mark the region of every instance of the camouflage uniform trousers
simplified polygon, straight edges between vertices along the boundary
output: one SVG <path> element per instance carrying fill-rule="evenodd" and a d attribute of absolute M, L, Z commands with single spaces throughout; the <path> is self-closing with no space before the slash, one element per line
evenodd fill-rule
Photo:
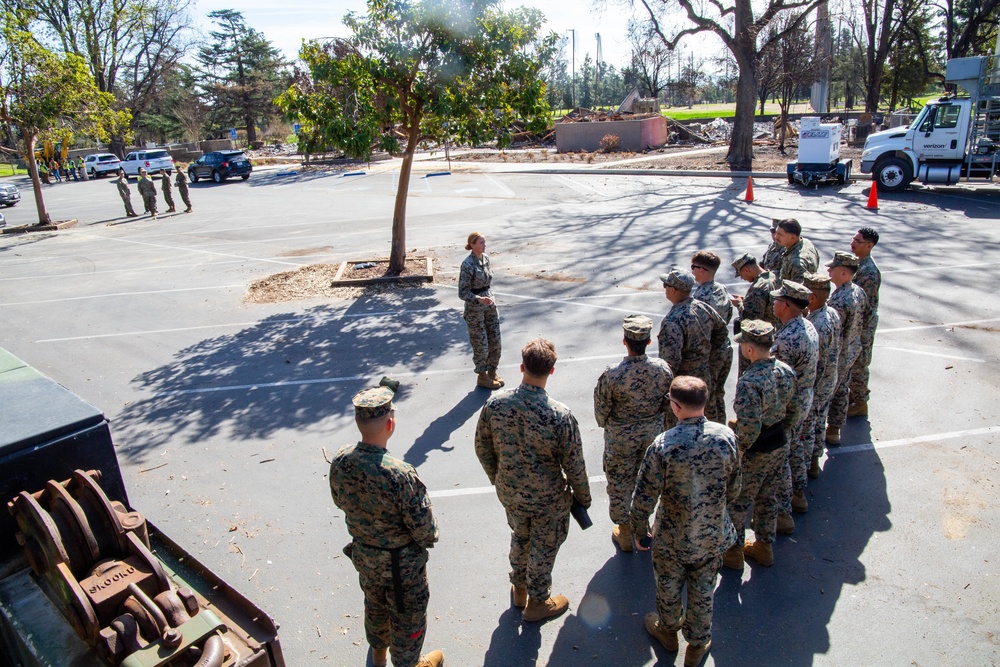
<path fill-rule="evenodd" d="M 721 555 L 712 556 L 697 563 L 685 563 L 672 559 L 662 549 L 658 549 L 654 539 L 653 564 L 656 580 L 656 606 L 661 626 L 670 632 L 682 629 L 684 637 L 689 644 L 702 645 L 710 642 L 714 592 L 716 580 L 722 561 Z M 687 584 L 687 601 L 686 611 L 682 603 L 681 593 L 685 583 Z"/>
<path fill-rule="evenodd" d="M 153 195 L 142 195 L 142 199 L 144 204 L 145 213 L 146 211 L 152 215 L 157 215 L 157 202 L 155 194 Z"/>
<path fill-rule="evenodd" d="M 753 505 L 753 526 L 756 540 L 766 543 L 773 543 L 775 539 L 776 520 L 779 510 L 778 495 L 789 456 L 789 447 L 785 445 L 770 452 L 758 453 L 744 451 L 741 463 L 743 481 L 739 498 L 727 509 L 738 533 L 742 537 L 749 508 Z"/>
<path fill-rule="evenodd" d="M 120 191 L 120 196 L 123 202 L 127 215 L 136 216 L 134 209 L 131 203 L 130 195 L 127 191 Z"/>
<path fill-rule="evenodd" d="M 473 357 L 476 373 L 496 371 L 501 354 L 501 337 L 498 311 L 496 305 L 488 306 L 476 303 L 466 303 L 464 318 L 467 324 L 470 341 L 473 349 Z"/>
<path fill-rule="evenodd" d="M 511 567 L 510 580 L 514 586 L 526 586 L 530 597 L 541 601 L 549 599 L 552 580 L 552 572 L 558 551 L 568 534 L 570 516 L 566 505 L 560 504 L 561 509 L 547 510 L 543 513 L 524 513 L 514 509 L 505 508 L 508 523 L 512 531 L 509 559 Z"/>
<path fill-rule="evenodd" d="M 860 350 L 855 354 L 853 359 L 848 357 L 846 367 L 846 373 L 842 376 L 838 374 L 837 386 L 832 399 L 828 415 L 827 422 L 830 426 L 841 428 L 846 424 L 848 403 L 849 390 L 852 380 L 852 370 L 859 355 Z"/>
<path fill-rule="evenodd" d="M 710 370 L 712 381 L 709 385 L 710 393 L 705 413 L 707 419 L 722 424 L 726 424 L 725 384 L 731 371 L 733 356 L 733 351 L 731 343 L 727 349 L 723 350 L 719 357 L 710 361 Z"/>
<path fill-rule="evenodd" d="M 605 429 L 604 444 L 603 469 L 606 475 L 610 517 L 615 524 L 629 525 L 632 494 L 636 484 L 637 475 L 646 451 L 655 438 L 662 432 L 663 418 L 659 415 L 641 422 L 622 426 L 612 426 Z"/>
<path fill-rule="evenodd" d="M 189 196 L 189 191 L 188 186 L 186 183 L 179 185 L 177 187 L 181 199 L 188 210 L 192 208 L 191 202 Z"/>
<path fill-rule="evenodd" d="M 807 446 L 811 445 L 811 457 L 821 457 L 825 450 L 825 432 L 828 414 L 833 397 L 833 390 L 814 394 L 813 403 L 806 421 L 803 427 L 803 432 L 807 442 Z"/>
<path fill-rule="evenodd" d="M 877 313 L 873 318 L 868 327 L 863 328 L 861 334 L 861 351 L 851 370 L 851 378 L 849 386 L 849 403 L 867 402 L 870 396 L 869 383 L 870 373 L 869 369 L 872 358 L 874 339 L 878 321 Z"/>
<path fill-rule="evenodd" d="M 168 209 L 174 209 L 175 206 L 172 194 L 172 189 L 169 185 L 169 180 L 165 180 L 166 186 L 162 188 L 162 194 Z M 163 179 L 168 179 L 168 177 L 164 175 Z"/>
<path fill-rule="evenodd" d="M 425 637 L 426 623 L 426 611 L 429 600 L 429 591 L 426 570 L 428 554 L 426 549 L 413 545 L 400 550 L 400 563 L 404 609 L 401 613 L 397 608 L 392 576 L 391 555 L 387 550 L 377 549 L 355 542 L 351 559 L 359 575 L 360 584 L 365 596 L 365 623 L 366 637 L 370 646 L 377 649 L 390 648 L 393 666 L 400 667 L 415 667 L 418 663 Z"/>
<path fill-rule="evenodd" d="M 805 416 L 793 426 L 786 426 L 785 430 L 786 438 L 789 447 L 787 461 L 784 470 L 782 482 L 778 496 L 780 513 L 791 514 L 791 500 L 793 488 L 797 490 L 804 490 L 806 486 L 808 468 L 811 462 L 811 449 L 807 449 L 807 445 L 803 430 L 813 399 L 813 391 L 811 387 L 801 392 L 797 392 L 793 400 L 799 403 L 800 414 Z"/>

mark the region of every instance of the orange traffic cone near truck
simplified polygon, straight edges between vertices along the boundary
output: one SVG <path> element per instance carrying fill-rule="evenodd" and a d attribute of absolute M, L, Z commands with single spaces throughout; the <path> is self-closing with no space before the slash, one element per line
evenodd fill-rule
<path fill-rule="evenodd" d="M 748 177 L 748 182 L 747 189 L 745 195 L 745 201 L 748 203 L 752 203 L 754 200 L 752 180 L 752 177 Z"/>
<path fill-rule="evenodd" d="M 866 208 L 873 210 L 878 210 L 878 202 L 876 180 L 873 178 L 867 205 Z"/>

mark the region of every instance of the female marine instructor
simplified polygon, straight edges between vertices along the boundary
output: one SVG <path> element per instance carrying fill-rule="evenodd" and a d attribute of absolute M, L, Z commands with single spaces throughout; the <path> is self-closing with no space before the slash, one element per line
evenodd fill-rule
<path fill-rule="evenodd" d="M 485 253 L 486 239 L 481 233 L 474 232 L 469 235 L 465 248 L 472 252 L 461 264 L 459 280 L 459 296 L 465 303 L 464 318 L 467 324 L 473 355 L 478 386 L 494 390 L 504 386 L 504 382 L 496 373 L 501 353 L 501 338 L 498 312 L 491 290 L 492 272 L 489 259 Z"/>

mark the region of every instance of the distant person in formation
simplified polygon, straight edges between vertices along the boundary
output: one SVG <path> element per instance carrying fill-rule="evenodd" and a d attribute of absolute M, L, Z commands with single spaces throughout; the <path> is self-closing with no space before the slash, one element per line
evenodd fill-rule
<path fill-rule="evenodd" d="M 690 375 L 702 379 L 710 389 L 713 381 L 711 361 L 713 350 L 721 350 L 728 342 L 728 333 L 725 322 L 711 306 L 693 299 L 691 295 L 696 283 L 693 273 L 675 267 L 660 276 L 667 300 L 673 305 L 662 320 L 658 335 L 658 356 L 667 362 L 675 376 L 680 375 Z M 672 410 L 665 418 L 665 427 L 670 428 L 675 424 Z"/>
<path fill-rule="evenodd" d="M 115 182 L 120 196 L 124 205 L 127 217 L 137 217 L 138 214 L 134 211 L 131 202 L 131 195 L 125 170 L 121 169 L 118 172 L 118 178 Z"/>
<path fill-rule="evenodd" d="M 788 365 L 772 356 L 770 349 L 774 341 L 774 325 L 762 320 L 744 320 L 736 340 L 750 364 L 737 383 L 734 406 L 737 417 L 735 430 L 741 457 L 742 486 L 737 500 L 729 505 L 729 513 L 737 532 L 737 541 L 724 555 L 723 566 L 742 570 L 747 555 L 768 568 L 774 563 L 773 547 L 778 510 L 778 497 L 789 452 L 783 421 L 795 392 L 795 373 Z M 755 540 L 744 542 L 745 522 L 752 505 Z"/>
<path fill-rule="evenodd" d="M 874 247 L 879 242 L 879 234 L 874 228 L 866 227 L 859 230 L 851 240 L 851 250 L 859 259 L 858 269 L 852 281 L 863 289 L 867 297 L 867 308 L 863 319 L 861 337 L 861 351 L 851 371 L 848 417 L 867 416 L 870 393 L 869 386 L 869 368 L 871 361 L 875 334 L 879 318 L 878 311 L 881 274 L 871 254 Z"/>
<path fill-rule="evenodd" d="M 486 250 L 486 239 L 480 232 L 474 232 L 469 235 L 465 248 L 472 252 L 461 264 L 459 278 L 459 296 L 465 303 L 464 315 L 473 352 L 473 359 L 477 376 L 477 385 L 494 391 L 504 386 L 504 380 L 496 373 L 501 355 L 501 335 L 498 311 L 491 289 L 493 274 Z"/>
<path fill-rule="evenodd" d="M 56 182 L 62 182 L 62 177 L 60 171 L 60 164 L 57 159 L 52 159 L 49 163 L 49 169 L 50 173 L 54 178 Z"/>
<path fill-rule="evenodd" d="M 852 369 L 861 352 L 863 319 L 868 306 L 866 292 L 852 281 L 859 265 L 858 257 L 850 253 L 839 251 L 827 265 L 830 278 L 836 288 L 827 303 L 840 314 L 842 326 L 842 340 L 837 385 L 830 407 L 825 440 L 828 445 L 838 446 L 841 441 L 841 430 L 846 423 Z"/>
<path fill-rule="evenodd" d="M 801 236 L 801 225 L 797 220 L 790 218 L 778 221 L 778 228 L 775 234 L 775 239 L 785 250 L 782 257 L 779 278 L 802 284 L 805 273 L 810 272 L 814 273 L 818 270 L 820 261 L 819 255 L 814 245 L 807 239 Z"/>
<path fill-rule="evenodd" d="M 175 178 L 175 183 L 181 199 L 186 207 L 185 213 L 192 213 L 192 207 L 189 195 L 189 188 L 187 175 L 183 169 L 178 169 Z"/>
<path fill-rule="evenodd" d="M 139 193 L 143 200 L 145 212 L 150 213 L 151 217 L 156 218 L 157 214 L 156 190 L 154 185 L 144 168 L 140 168 L 138 173 L 139 179 L 137 185 Z"/>
<path fill-rule="evenodd" d="M 604 429 L 604 444 L 603 467 L 607 480 L 610 516 L 615 526 L 611 536 L 623 552 L 631 552 L 633 548 L 629 511 L 637 474 L 646 450 L 655 437 L 664 431 L 664 414 L 670 410 L 668 394 L 673 375 L 667 363 L 661 359 L 647 357 L 646 352 L 653 324 L 650 318 L 639 315 L 628 315 L 623 322 L 624 333 L 623 342 L 627 350 L 627 356 L 617 364 L 609 366 L 600 377 L 594 392 L 594 412 L 598 425 Z"/>
<path fill-rule="evenodd" d="M 385 385 L 360 391 L 353 399 L 355 420 L 362 439 L 356 444 L 343 446 L 332 458 L 329 476 L 331 494 L 336 506 L 342 510 L 352 542 L 344 549 L 359 574 L 359 582 L 365 597 L 365 630 L 374 666 L 387 666 L 389 651 L 394 667 L 442 667 L 444 655 L 438 650 L 420 658 L 426 630 L 426 612 L 429 596 L 426 568 L 429 550 L 438 540 L 438 530 L 427 491 L 413 467 L 387 452 L 387 442 L 396 430 L 395 407 L 392 402 L 393 390 Z"/>
<path fill-rule="evenodd" d="M 168 207 L 166 211 L 168 213 L 176 212 L 175 206 L 172 194 L 172 186 L 170 178 L 165 169 L 160 169 L 161 186 L 161 190 L 165 201 Z"/>
<path fill-rule="evenodd" d="M 692 298 L 712 306 L 727 326 L 732 319 L 733 306 L 729 292 L 724 285 L 716 282 L 715 277 L 722 260 L 718 255 L 709 251 L 698 251 L 692 257 L 691 270 L 698 284 L 692 292 Z M 731 370 L 733 355 L 732 343 L 728 340 L 728 329 L 725 340 L 718 338 L 711 352 L 710 367 L 712 379 L 709 401 L 706 407 L 706 416 L 711 420 L 720 423 L 726 423 L 725 385 Z"/>
<path fill-rule="evenodd" d="M 475 437 L 476 454 L 505 511 L 511 531 L 510 572 L 513 606 L 523 609 L 522 619 L 531 623 L 558 616 L 568 610 L 569 600 L 563 595 L 551 595 L 552 572 L 557 554 L 568 533 L 571 506 L 574 500 L 587 509 L 592 503 L 578 423 L 565 405 L 550 398 L 545 389 L 548 378 L 553 372 L 557 356 L 555 347 L 550 341 L 539 338 L 527 343 L 522 350 L 522 382 L 518 387 L 495 394 L 489 398 L 480 414 Z"/>
<path fill-rule="evenodd" d="M 816 329 L 819 341 L 819 353 L 812 405 L 803 428 L 803 435 L 812 457 L 807 476 L 812 479 L 818 478 L 821 471 L 820 461 L 824 452 L 826 423 L 829 410 L 837 384 L 838 367 L 842 338 L 842 327 L 839 313 L 827 304 L 831 289 L 830 277 L 819 274 L 808 273 L 805 277 L 805 285 L 810 291 L 808 320 Z"/>
<path fill-rule="evenodd" d="M 746 252 L 732 262 L 737 276 L 750 284 L 745 296 L 732 295 L 731 300 L 738 313 L 734 326 L 734 331 L 740 331 L 740 321 L 755 319 L 769 322 L 776 328 L 781 324 L 773 312 L 773 298 L 770 293 L 778 287 L 775 271 L 762 270 L 754 256 Z M 738 351 L 738 373 L 742 375 L 749 363 Z"/>
<path fill-rule="evenodd" d="M 740 469 L 735 435 L 727 426 L 707 421 L 703 413 L 708 397 L 708 386 L 699 378 L 681 376 L 674 379 L 670 389 L 669 400 L 677 422 L 674 428 L 658 436 L 647 450 L 641 466 L 633 497 L 631 512 L 632 531 L 640 550 L 648 550 L 649 517 L 659 500 L 652 541 L 653 565 L 656 578 L 656 610 L 645 617 L 646 630 L 669 651 L 676 652 L 679 647 L 677 632 L 681 629 L 688 644 L 683 665 L 690 667 L 700 664 L 711 644 L 712 606 L 716 578 L 722 563 L 722 555 L 738 538 L 726 506 L 736 500 L 740 490 Z M 687 585 L 686 607 L 682 603 L 682 588 Z"/>
<path fill-rule="evenodd" d="M 789 444 L 788 464 L 784 471 L 781 489 L 779 495 L 779 512 L 776 531 L 781 534 L 792 534 L 795 526 L 791 511 L 804 512 L 808 510 L 808 504 L 805 494 L 808 468 L 811 452 L 807 448 L 802 429 L 811 408 L 819 353 L 819 338 L 814 326 L 803 317 L 803 311 L 808 307 L 810 292 L 803 284 L 784 280 L 779 288 L 773 292 L 775 315 L 783 322 L 776 333 L 772 353 L 775 357 L 789 365 L 796 373 L 796 391 L 787 411 L 785 422 L 786 438 Z"/>
<path fill-rule="evenodd" d="M 782 257 L 784 256 L 785 248 L 775 240 L 778 227 L 779 219 L 772 219 L 770 227 L 770 233 L 771 241 L 760 260 L 759 265 L 765 271 L 773 271 L 776 276 L 780 273 Z"/>

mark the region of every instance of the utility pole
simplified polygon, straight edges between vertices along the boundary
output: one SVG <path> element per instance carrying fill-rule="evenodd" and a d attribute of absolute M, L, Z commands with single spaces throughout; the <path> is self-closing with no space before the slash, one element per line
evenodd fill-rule
<path fill-rule="evenodd" d="M 601 44 L 601 38 L 600 33 L 595 33 L 597 48 L 597 58 L 595 70 L 594 104 L 596 107 L 600 105 L 599 98 L 599 88 L 601 68 L 601 63 L 603 58 Z"/>
<path fill-rule="evenodd" d="M 815 30 L 815 47 L 814 58 L 819 66 L 819 74 L 812 86 L 810 104 L 813 110 L 818 113 L 827 113 L 829 109 L 828 104 L 830 89 L 830 78 L 833 43 L 831 32 L 831 24 L 827 2 L 823 2 L 817 9 L 817 18 Z"/>
<path fill-rule="evenodd" d="M 571 60 L 571 101 L 574 111 L 576 107 L 575 100 L 575 29 L 567 29 L 567 32 L 572 33 Z"/>

